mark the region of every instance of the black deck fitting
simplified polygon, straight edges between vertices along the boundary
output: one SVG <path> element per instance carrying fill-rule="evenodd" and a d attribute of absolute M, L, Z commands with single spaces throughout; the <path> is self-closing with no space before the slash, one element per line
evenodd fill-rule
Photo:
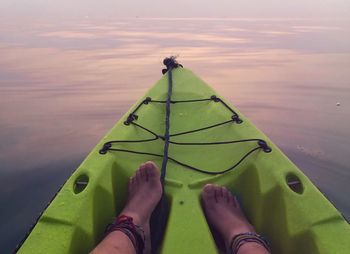
<path fill-rule="evenodd" d="M 151 97 L 146 97 L 146 99 L 142 102 L 147 105 L 148 103 L 152 101 Z"/>
<path fill-rule="evenodd" d="M 269 153 L 273 150 L 267 145 L 267 143 L 263 140 L 259 140 L 258 143 L 258 145 L 262 148 L 264 152 Z"/>
<path fill-rule="evenodd" d="M 101 147 L 103 148 L 99 150 L 99 153 L 103 155 L 106 154 L 109 149 L 109 147 L 110 149 L 112 145 L 109 143 L 105 143 L 103 147 Z"/>
<path fill-rule="evenodd" d="M 220 101 L 219 97 L 218 99 L 216 95 L 212 95 L 211 98 L 214 102 L 219 102 Z"/>
<path fill-rule="evenodd" d="M 128 125 L 135 120 L 139 119 L 137 118 L 139 117 L 135 114 L 130 114 L 127 119 L 127 120 L 123 122 L 125 123 L 123 124 Z"/>
<path fill-rule="evenodd" d="M 166 67 L 166 69 L 162 69 L 162 73 L 163 75 L 170 69 L 174 69 L 178 67 L 184 67 L 176 61 L 176 57 L 172 56 L 169 57 L 166 57 L 163 61 L 163 63 Z"/>

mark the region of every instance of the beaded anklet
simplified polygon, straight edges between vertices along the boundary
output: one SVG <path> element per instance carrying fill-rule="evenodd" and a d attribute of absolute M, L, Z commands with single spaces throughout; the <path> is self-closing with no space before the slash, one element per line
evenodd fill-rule
<path fill-rule="evenodd" d="M 230 245 L 230 253 L 233 254 L 237 254 L 238 251 L 240 247 L 246 243 L 254 242 L 259 244 L 262 246 L 270 253 L 270 248 L 268 243 L 265 238 L 264 238 L 258 234 L 251 232 L 246 232 L 248 233 L 243 233 L 239 234 L 234 237 L 233 238 Z"/>
<path fill-rule="evenodd" d="M 127 235 L 130 240 L 132 243 L 135 249 L 137 254 L 141 254 L 144 252 L 145 238 L 144 230 L 139 226 L 134 224 L 133 222 L 133 218 L 129 216 L 123 215 L 121 215 L 116 218 L 114 222 L 108 225 L 105 231 L 106 236 L 107 235 L 114 231 L 120 231 Z"/>

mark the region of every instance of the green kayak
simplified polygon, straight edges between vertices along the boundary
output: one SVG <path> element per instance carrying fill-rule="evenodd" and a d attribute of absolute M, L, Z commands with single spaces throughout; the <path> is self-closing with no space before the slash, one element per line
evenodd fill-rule
<path fill-rule="evenodd" d="M 164 186 L 167 221 L 162 232 L 158 247 L 158 253 L 219 253 L 201 207 L 200 194 L 201 190 L 206 183 L 214 183 L 225 186 L 238 196 L 249 220 L 255 227 L 258 233 L 264 235 L 271 244 L 272 253 L 301 254 L 321 253 L 323 254 L 350 253 L 350 227 L 339 211 L 332 205 L 310 181 L 279 149 L 238 110 L 227 102 L 203 81 L 190 71 L 177 64 L 170 64 L 165 62 L 168 68 L 163 71 L 163 77 L 135 104 L 97 145 L 59 191 L 22 243 L 18 246 L 18 253 L 28 254 L 33 253 L 88 253 L 100 242 L 104 235 L 105 228 L 122 209 L 126 201 L 128 179 L 143 162 L 152 160 L 160 167 Z"/>

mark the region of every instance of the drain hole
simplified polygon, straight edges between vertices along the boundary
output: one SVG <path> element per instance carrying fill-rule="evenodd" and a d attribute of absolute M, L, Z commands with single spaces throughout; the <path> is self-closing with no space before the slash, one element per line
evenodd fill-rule
<path fill-rule="evenodd" d="M 74 185 L 73 190 L 75 194 L 79 194 L 80 193 L 87 187 L 89 179 L 87 175 L 83 174 L 84 175 L 80 175 L 75 181 Z"/>
<path fill-rule="evenodd" d="M 296 175 L 292 174 L 288 174 L 286 178 L 286 180 L 287 184 L 291 190 L 299 194 L 302 194 L 304 189 L 302 184 L 300 180 Z"/>

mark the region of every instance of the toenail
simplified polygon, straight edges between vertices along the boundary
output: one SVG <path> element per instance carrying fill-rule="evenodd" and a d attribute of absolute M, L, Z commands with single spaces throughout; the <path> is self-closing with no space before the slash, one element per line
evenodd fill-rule
<path fill-rule="evenodd" d="M 155 165 L 152 161 L 148 161 L 147 163 L 146 161 L 146 166 L 154 166 Z"/>
<path fill-rule="evenodd" d="M 204 187 L 204 191 L 208 193 L 212 193 L 214 190 L 213 185 L 209 184 Z"/>

